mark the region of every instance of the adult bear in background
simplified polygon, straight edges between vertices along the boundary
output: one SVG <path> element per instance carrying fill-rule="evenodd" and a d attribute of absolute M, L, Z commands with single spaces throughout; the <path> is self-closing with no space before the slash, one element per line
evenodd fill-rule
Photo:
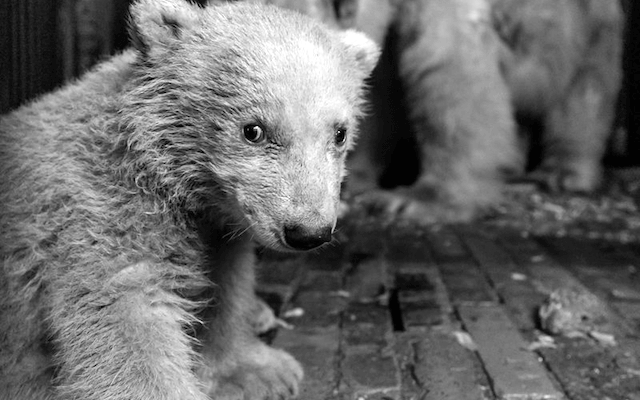
<path fill-rule="evenodd" d="M 376 192 L 369 198 L 375 206 L 388 212 L 422 222 L 459 221 L 471 219 L 480 209 L 499 202 L 506 172 L 520 169 L 521 161 L 518 153 L 510 93 L 501 74 L 499 61 L 500 41 L 491 23 L 491 9 L 485 0 L 401 0 L 397 6 L 397 13 L 390 28 L 394 39 L 393 46 L 410 128 L 416 136 L 421 166 L 416 181 L 409 186 L 396 189 L 392 192 Z"/>
<path fill-rule="evenodd" d="M 555 1 L 551 0 L 263 0 L 307 13 L 335 27 L 356 27 L 384 46 L 384 52 L 372 78 L 371 109 L 363 123 L 364 135 L 352 157 L 347 189 L 368 207 L 426 222 L 446 220 L 465 220 L 476 215 L 477 211 L 500 200 L 505 181 L 524 175 L 526 163 L 535 170 L 525 175 L 551 189 L 574 191 L 590 191 L 597 188 L 601 172 L 601 161 L 612 125 L 621 78 L 622 15 L 618 1 L 578 0 Z M 413 158 L 414 153 L 393 155 L 395 146 L 412 133 L 417 139 L 421 166 L 417 178 L 407 186 L 391 192 L 377 190 L 386 171 L 403 171 L 386 182 L 407 184 L 406 168 L 389 168 Z M 407 128 L 402 117 L 408 117 L 410 124 Z M 527 133 L 518 139 L 518 131 Z"/>
<path fill-rule="evenodd" d="M 500 54 L 501 67 L 512 97 L 515 110 L 522 127 L 526 130 L 525 138 L 532 142 L 534 158 L 529 161 L 534 170 L 530 177 L 552 189 L 574 191 L 592 191 L 598 187 L 602 174 L 602 160 L 615 120 L 622 77 L 622 54 L 624 19 L 619 0 L 493 0 L 493 23 L 505 46 Z"/>
<path fill-rule="evenodd" d="M 346 153 L 353 145 L 363 97 L 363 82 L 376 63 L 378 48 L 362 33 L 330 31 L 314 20 L 272 7 L 238 4 L 201 9 L 182 0 L 138 0 L 131 10 L 135 49 L 108 60 L 80 80 L 0 118 L 0 332 L 0 398 L 14 400 L 74 399 L 92 400 L 277 399 L 296 396 L 303 369 L 289 354 L 259 342 L 248 325 L 254 298 L 254 243 L 281 251 L 304 251 L 329 241 L 336 222 Z"/>
<path fill-rule="evenodd" d="M 421 170 L 416 181 L 409 188 L 401 188 L 392 193 L 375 191 L 360 197 L 368 204 L 389 213 L 424 222 L 462 220 L 472 217 L 481 209 L 498 201 L 505 181 L 523 175 L 552 190 L 591 191 L 598 187 L 602 173 L 602 160 L 613 125 L 622 76 L 623 15 L 618 1 L 578 0 L 557 1 L 517 0 L 386 0 L 396 7 L 387 34 L 394 39 L 387 42 L 386 53 L 393 53 L 403 92 L 404 105 L 421 150 Z M 377 12 L 375 7 L 359 9 L 355 25 L 366 27 L 367 14 Z M 373 115 L 385 106 L 374 86 L 372 93 Z M 370 163 L 380 159 L 379 154 L 373 153 Z M 363 171 L 376 170 L 364 163 Z M 357 167 L 352 175 L 357 177 Z"/>

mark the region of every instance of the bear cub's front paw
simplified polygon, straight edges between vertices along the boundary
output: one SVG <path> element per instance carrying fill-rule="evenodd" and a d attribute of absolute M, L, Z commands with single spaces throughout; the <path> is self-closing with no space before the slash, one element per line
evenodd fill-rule
<path fill-rule="evenodd" d="M 222 366 L 216 366 L 206 373 L 204 379 L 209 388 L 208 393 L 211 398 L 229 400 L 273 400 L 288 399 L 297 397 L 299 390 L 299 384 L 303 377 L 303 371 L 301 365 L 289 354 L 282 350 L 270 347 L 261 342 L 257 341 L 240 350 L 240 354 L 237 359 L 228 361 Z"/>

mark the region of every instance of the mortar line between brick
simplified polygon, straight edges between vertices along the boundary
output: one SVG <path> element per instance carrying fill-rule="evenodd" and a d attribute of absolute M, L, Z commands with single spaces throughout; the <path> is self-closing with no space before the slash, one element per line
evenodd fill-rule
<path fill-rule="evenodd" d="M 489 286 L 498 301 L 499 305 L 505 304 L 506 300 L 505 299 L 497 288 L 496 282 L 492 279 L 489 273 L 483 266 L 480 260 L 476 256 L 473 251 L 468 245 L 465 239 L 464 233 L 460 232 L 460 228 L 452 227 L 452 231 L 459 240 L 463 247 L 467 252 L 471 258 Z"/>
<path fill-rule="evenodd" d="M 332 389 L 332 394 L 341 393 L 343 386 L 348 386 L 348 382 L 346 382 L 343 371 L 344 360 L 346 359 L 344 330 L 346 314 L 346 308 L 338 313 L 337 323 L 338 331 L 338 341 L 334 364 L 334 386 Z M 340 279 L 341 284 L 340 286 L 343 291 L 347 288 L 347 276 L 350 271 L 358 266 L 352 262 L 350 257 L 347 254 L 346 261 L 343 260 L 343 265 L 340 271 L 341 276 Z"/>
<path fill-rule="evenodd" d="M 543 353 L 538 350 L 532 351 L 538 356 L 541 361 L 541 363 L 544 367 L 549 375 L 552 381 L 562 392 L 564 399 L 569 400 L 580 400 L 569 395 L 570 392 L 568 387 L 565 385 L 563 383 L 559 376 L 557 376 L 547 359 L 545 357 Z"/>
<path fill-rule="evenodd" d="M 442 277 L 440 266 L 440 262 L 432 257 L 434 268 L 430 274 L 434 278 L 438 300 L 440 306 L 446 314 L 446 320 L 443 322 L 448 325 L 450 330 L 454 330 L 454 321 L 451 320 L 453 317 L 456 321 L 458 326 L 468 334 L 469 334 L 459 313 L 458 308 L 447 288 Z M 472 352 L 475 360 L 476 360 L 488 382 L 490 394 L 494 400 L 500 399 L 496 394 L 494 381 L 488 372 L 484 363 L 477 350 Z M 429 252 L 433 252 L 428 241 L 425 245 Z M 457 232 L 452 232 L 458 237 Z M 466 249 L 468 250 L 467 246 L 463 243 Z M 426 396 L 426 391 L 423 396 Z"/>
<path fill-rule="evenodd" d="M 484 361 L 481 356 L 478 350 L 473 350 L 474 356 L 478 363 L 489 384 L 491 395 L 493 399 L 497 400 L 501 398 L 498 394 L 496 390 L 496 385 L 494 380 L 492 376 L 489 372 Z M 469 329 L 466 326 L 460 314 L 457 306 L 454 306 L 454 313 L 455 317 L 460 324 L 462 330 L 463 330 L 470 335 Z"/>
<path fill-rule="evenodd" d="M 343 332 L 344 323 L 345 311 L 341 311 L 338 316 L 338 344 L 335 356 L 334 367 L 334 386 L 332 389 L 332 394 L 336 394 L 341 392 L 341 389 L 345 380 L 344 375 L 342 371 L 342 367 L 345 359 L 344 343 Z"/>
<path fill-rule="evenodd" d="M 454 232 L 460 239 L 462 244 L 476 262 L 482 273 L 485 275 L 488 282 L 500 301 L 501 302 L 497 305 L 503 308 L 507 316 L 509 316 L 509 311 L 504 307 L 506 301 L 490 276 L 488 271 L 483 268 L 483 264 L 478 260 L 473 251 L 467 244 L 466 240 L 464 240 L 465 234 L 458 229 L 454 228 Z M 560 377 L 556 374 L 543 353 L 534 349 L 533 353 L 537 355 L 547 373 L 548 378 L 552 381 L 554 385 L 562 391 L 563 396 L 569 400 L 578 400 L 569 397 L 567 388 L 562 383 Z M 514 265 L 519 265 L 509 250 L 504 249 L 505 254 Z M 521 328 L 516 324 L 516 320 L 509 318 L 516 327 L 521 333 Z M 492 390 L 494 384 L 491 376 L 487 374 L 492 385 Z M 536 240 L 543 249 L 545 247 L 541 244 Z M 458 312 L 456 308 L 456 315 Z M 461 319 L 459 315 L 456 316 Z"/>
<path fill-rule="evenodd" d="M 419 361 L 418 356 L 418 351 L 416 348 L 416 343 L 412 342 L 410 345 L 411 351 L 411 358 L 412 362 L 410 368 L 410 375 L 415 384 L 420 390 L 420 392 L 418 400 L 424 400 L 429 392 L 429 390 L 425 387 L 425 383 L 420 379 L 416 373 L 416 365 Z"/>

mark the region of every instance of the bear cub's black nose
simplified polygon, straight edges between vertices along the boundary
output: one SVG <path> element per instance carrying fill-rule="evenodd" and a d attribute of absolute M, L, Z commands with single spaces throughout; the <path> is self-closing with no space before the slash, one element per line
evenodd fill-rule
<path fill-rule="evenodd" d="M 332 232 L 332 226 L 329 226 L 317 229 L 307 229 L 306 227 L 299 225 L 286 226 L 284 230 L 286 244 L 297 250 L 309 250 L 317 247 L 331 240 Z"/>

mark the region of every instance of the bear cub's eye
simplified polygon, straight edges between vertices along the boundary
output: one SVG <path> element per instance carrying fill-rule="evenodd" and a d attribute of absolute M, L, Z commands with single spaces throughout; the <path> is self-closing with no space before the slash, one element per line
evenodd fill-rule
<path fill-rule="evenodd" d="M 264 129 L 261 125 L 257 124 L 248 124 L 243 127 L 243 134 L 245 139 L 249 142 L 255 144 L 259 143 L 265 140 L 266 136 Z"/>
<path fill-rule="evenodd" d="M 347 137 L 347 128 L 343 127 L 337 127 L 335 131 L 334 136 L 334 140 L 337 146 L 341 146 L 345 144 Z"/>

